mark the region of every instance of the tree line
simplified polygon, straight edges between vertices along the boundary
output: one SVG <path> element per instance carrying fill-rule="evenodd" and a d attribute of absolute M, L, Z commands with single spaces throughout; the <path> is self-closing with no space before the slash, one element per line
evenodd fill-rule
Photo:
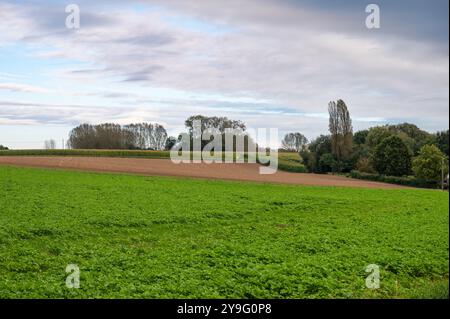
<path fill-rule="evenodd" d="M 160 124 L 144 123 L 130 124 L 122 126 L 118 124 L 108 123 L 96 125 L 84 124 L 79 125 L 70 132 L 68 142 L 68 147 L 75 149 L 129 149 L 152 150 L 165 150 L 168 135 L 164 127 Z"/>
<path fill-rule="evenodd" d="M 227 134 L 231 134 L 233 139 L 233 150 L 236 150 L 237 138 L 242 137 L 246 150 L 257 147 L 256 144 L 246 132 L 246 125 L 241 121 L 233 120 L 226 117 L 209 117 L 201 115 L 196 115 L 188 118 L 185 122 L 187 133 L 182 133 L 178 137 L 168 136 L 166 129 L 161 125 L 157 123 L 142 123 L 123 125 L 108 123 L 96 125 L 86 124 L 81 124 L 70 131 L 67 147 L 74 149 L 124 149 L 147 150 L 170 150 L 175 144 L 180 143 L 184 134 L 188 134 L 192 145 L 192 139 L 202 137 L 194 135 L 204 132 L 211 133 L 209 139 L 202 140 L 201 145 L 202 150 L 216 135 L 222 136 L 222 150 L 225 150 Z M 53 140 L 45 141 L 45 149 L 55 148 Z M 198 130 L 194 127 L 195 121 L 201 124 Z M 234 133 L 228 133 L 226 129 L 232 129 Z"/>
<path fill-rule="evenodd" d="M 388 176 L 408 176 L 413 175 L 419 178 L 434 180 L 440 180 L 443 168 L 446 175 L 448 171 L 449 141 L 449 131 L 443 131 L 432 134 L 420 129 L 416 125 L 408 123 L 393 125 L 378 126 L 353 133 L 352 122 L 348 108 L 343 100 L 329 102 L 329 134 L 320 136 L 310 142 L 299 132 L 286 134 L 283 139 L 282 144 L 284 150 L 298 152 L 302 162 L 310 172 L 319 173 L 335 172 L 335 173 L 356 171 L 364 173 L 377 174 Z"/>
<path fill-rule="evenodd" d="M 336 173 L 357 171 L 363 173 L 390 176 L 415 176 L 420 178 L 437 180 L 442 171 L 443 166 L 448 174 L 449 138 L 449 130 L 443 131 L 432 134 L 420 129 L 416 125 L 408 123 L 393 125 L 376 126 L 368 129 L 354 132 L 349 110 L 343 99 L 328 103 L 329 123 L 329 134 L 324 134 L 310 141 L 300 132 L 287 133 L 282 140 L 280 151 L 295 152 L 299 154 L 301 163 L 312 173 Z M 241 135 L 245 142 L 244 150 L 257 149 L 258 146 L 246 132 L 247 128 L 244 122 L 223 117 L 196 115 L 185 120 L 186 133 L 182 133 L 178 137 L 168 136 L 166 129 L 158 123 L 139 123 L 124 125 L 106 123 L 97 125 L 83 124 L 76 127 L 70 132 L 67 147 L 74 149 L 113 149 L 170 150 L 173 146 L 182 141 L 183 135 L 187 134 L 191 142 L 198 137 L 196 132 L 211 132 L 210 138 L 202 141 L 201 146 L 202 150 L 216 135 L 222 135 L 222 150 L 225 150 L 225 140 L 227 136 L 227 129 L 233 129 L 238 136 L 233 136 L 233 150 L 236 150 L 236 139 Z M 47 140 L 44 148 L 51 149 L 56 147 L 55 140 Z M 202 124 L 197 131 L 194 127 L 195 120 Z M 3 145 L 0 149 L 7 149 Z"/>

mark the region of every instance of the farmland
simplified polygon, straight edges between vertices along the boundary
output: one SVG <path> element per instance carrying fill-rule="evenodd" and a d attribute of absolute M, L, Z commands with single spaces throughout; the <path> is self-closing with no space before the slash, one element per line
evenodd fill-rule
<path fill-rule="evenodd" d="M 158 159 L 170 159 L 170 151 L 132 150 L 83 150 L 67 149 L 65 150 L 0 150 L 0 157 L 5 156 L 59 156 L 108 157 L 137 158 Z M 305 173 L 307 171 L 303 164 L 300 163 L 300 156 L 296 153 L 284 153 L 282 152 L 278 154 L 279 164 L 278 169 L 285 171 Z M 225 151 L 222 155 L 223 159 L 225 156 Z M 247 155 L 245 155 L 245 159 L 247 159 Z M 235 154 L 232 155 L 235 159 Z"/>
<path fill-rule="evenodd" d="M 449 193 L 428 190 L 400 189 L 396 190 L 285 185 L 181 178 L 136 176 L 0 166 L 0 298 L 300 298 L 448 298 L 449 246 Z M 371 290 L 365 287 L 366 267 L 370 264 L 380 265 L 381 289 Z M 81 289 L 68 289 L 65 285 L 67 264 L 77 264 L 81 271 Z"/>

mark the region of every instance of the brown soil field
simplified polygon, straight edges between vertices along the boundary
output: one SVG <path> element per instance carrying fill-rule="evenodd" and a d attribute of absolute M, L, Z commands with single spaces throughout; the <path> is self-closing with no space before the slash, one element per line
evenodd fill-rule
<path fill-rule="evenodd" d="M 0 165 L 53 168 L 122 173 L 126 173 L 153 176 L 169 176 L 188 177 L 208 179 L 217 179 L 247 181 L 318 186 L 334 186 L 355 187 L 389 189 L 400 189 L 406 187 L 395 185 L 347 178 L 342 176 L 295 173 L 280 171 L 270 175 L 263 175 L 259 174 L 259 164 L 237 164 L 215 163 L 211 164 L 201 163 L 190 163 L 174 164 L 170 159 L 146 159 L 124 158 L 98 157 L 70 157 L 10 156 L 0 157 Z"/>

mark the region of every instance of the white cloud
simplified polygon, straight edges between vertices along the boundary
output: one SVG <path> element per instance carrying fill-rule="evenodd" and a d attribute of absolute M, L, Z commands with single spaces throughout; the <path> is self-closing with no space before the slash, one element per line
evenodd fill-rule
<path fill-rule="evenodd" d="M 254 127 L 268 125 L 304 131 L 309 136 L 327 131 L 327 120 L 323 117 L 314 118 L 314 114 L 324 114 L 329 100 L 343 98 L 347 103 L 357 124 L 363 127 L 379 121 L 418 121 L 431 131 L 448 127 L 448 53 L 442 52 L 441 45 L 398 34 L 371 33 L 359 26 L 364 24 L 346 11 L 336 11 L 269 0 L 227 1 L 203 1 L 140 1 L 158 5 L 152 10 L 140 12 L 122 5 L 120 9 L 98 5 L 94 10 L 91 4 L 82 1 L 82 28 L 77 31 L 64 29 L 64 12 L 50 6 L 42 8 L 0 4 L 0 44 L 19 42 L 32 48 L 37 57 L 44 59 L 61 58 L 88 63 L 89 67 L 81 68 L 78 64 L 60 69 L 54 76 L 62 82 L 94 83 L 97 89 L 89 94 L 107 99 L 105 105 L 113 100 L 121 106 L 111 112 L 110 108 L 92 107 L 73 113 L 62 106 L 58 116 L 72 122 L 105 119 L 124 121 L 155 119 L 173 126 L 181 126 L 187 116 L 199 113 L 225 115 L 244 120 Z M 167 88 L 191 93 L 193 97 L 182 100 L 171 99 L 168 95 L 165 102 L 156 103 L 148 89 Z M 167 16 L 188 17 L 212 24 L 225 32 L 210 32 L 201 28 L 191 28 L 173 23 Z M 112 92 L 102 86 L 121 82 L 124 88 L 135 87 L 139 94 Z M 25 92 L 37 92 L 35 88 L 15 85 L 14 90 Z M 204 104 L 197 96 L 215 96 L 214 103 Z M 278 110 L 264 109 L 264 103 L 278 105 Z M 58 117 L 49 117 L 38 122 L 57 121 Z M 25 116 L 16 111 L 11 117 Z M 1 105 L 0 114 L 6 110 Z M 253 102 L 256 107 L 248 107 Z"/>
<path fill-rule="evenodd" d="M 0 90 L 4 90 L 14 92 L 38 93 L 47 93 L 50 91 L 46 89 L 41 87 L 23 84 L 15 83 L 0 83 Z"/>

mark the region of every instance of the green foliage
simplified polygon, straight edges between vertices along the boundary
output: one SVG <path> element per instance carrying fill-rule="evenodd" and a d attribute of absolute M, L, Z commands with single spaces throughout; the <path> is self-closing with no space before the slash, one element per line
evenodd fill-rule
<path fill-rule="evenodd" d="M 307 173 L 308 169 L 302 163 L 302 159 L 298 153 L 287 153 L 281 152 L 279 153 L 278 154 L 278 169 L 280 170 L 298 173 Z"/>
<path fill-rule="evenodd" d="M 385 183 L 394 184 L 412 187 L 420 188 L 424 188 L 435 189 L 439 186 L 435 180 L 430 180 L 422 179 L 412 176 L 401 177 L 395 176 L 388 176 L 377 174 L 367 173 L 361 172 L 354 170 L 348 176 L 352 178 L 381 182 Z"/>
<path fill-rule="evenodd" d="M 419 178 L 437 181 L 440 181 L 442 177 L 442 169 L 444 164 L 444 174 L 448 174 L 448 164 L 446 156 L 434 145 L 426 145 L 421 148 L 419 155 L 413 160 L 412 170 L 413 169 L 415 175 Z"/>
<path fill-rule="evenodd" d="M 363 130 L 356 132 L 353 137 L 353 143 L 357 145 L 362 145 L 366 143 L 366 140 L 369 133 L 369 130 Z"/>
<path fill-rule="evenodd" d="M 352 121 L 347 106 L 343 100 L 339 99 L 337 102 L 331 101 L 328 106 L 329 114 L 329 129 L 331 136 L 331 146 L 332 152 L 331 152 L 336 160 L 335 171 L 341 172 L 344 168 L 344 162 L 350 158 L 352 154 L 353 144 L 353 132 Z"/>
<path fill-rule="evenodd" d="M 447 193 L 427 190 L 383 190 L 330 187 L 306 187 L 283 185 L 86 173 L 53 170 L 0 167 L 0 197 L 2 201 L 0 219 L 0 297 L 5 298 L 378 298 L 445 297 L 448 286 L 449 201 Z M 367 264 L 379 264 L 381 273 L 381 288 L 373 291 L 365 287 Z M 81 272 L 81 289 L 67 289 L 65 267 L 70 263 L 79 265 Z"/>
<path fill-rule="evenodd" d="M 402 133 L 407 136 L 411 140 L 412 154 L 417 154 L 421 147 L 432 142 L 432 138 L 433 138 L 431 134 L 427 132 L 422 130 L 415 125 L 410 123 L 404 123 L 396 125 L 390 125 L 389 129 L 401 137 Z M 408 144 L 405 138 L 404 142 Z"/>
<path fill-rule="evenodd" d="M 321 173 L 333 172 L 337 171 L 337 162 L 333 154 L 329 153 L 325 154 L 324 154 L 320 157 L 317 171 Z"/>
<path fill-rule="evenodd" d="M 375 169 L 374 169 L 372 161 L 368 158 L 367 157 L 363 157 L 359 159 L 356 165 L 356 167 L 357 171 L 365 173 L 375 173 Z"/>
<path fill-rule="evenodd" d="M 310 172 L 319 173 L 323 173 L 320 167 L 319 162 L 322 155 L 332 152 L 331 147 L 331 137 L 328 135 L 321 135 L 309 144 L 308 151 L 303 150 L 300 153 L 304 161 L 304 163 Z"/>
<path fill-rule="evenodd" d="M 369 132 L 366 139 L 366 144 L 373 150 L 384 140 L 394 135 L 388 128 L 387 126 L 376 126 L 378 127 L 373 127 L 369 129 Z"/>
<path fill-rule="evenodd" d="M 404 123 L 402 124 L 381 126 L 370 128 L 367 136 L 366 143 L 370 148 L 374 150 L 383 140 L 389 137 L 394 136 L 400 137 L 407 146 L 411 154 L 417 154 L 421 147 L 432 142 L 432 135 L 429 133 L 418 128 L 416 125 L 408 123 Z"/>
<path fill-rule="evenodd" d="M 395 136 L 391 136 L 383 140 L 375 149 L 373 157 L 374 168 L 375 168 L 377 172 L 383 175 L 394 176 L 400 176 L 409 175 L 411 171 L 411 156 L 407 147 L 403 141 L 399 137 Z"/>
<path fill-rule="evenodd" d="M 172 136 L 171 136 L 167 138 L 165 145 L 165 149 L 166 151 L 170 151 L 172 148 L 177 142 L 177 138 L 176 138 Z"/>
<path fill-rule="evenodd" d="M 0 145 L 0 150 L 8 150 L 9 148 L 2 145 Z"/>
<path fill-rule="evenodd" d="M 434 137 L 434 141 L 435 143 L 438 147 L 445 155 L 449 156 L 449 130 L 445 131 L 437 132 Z"/>

